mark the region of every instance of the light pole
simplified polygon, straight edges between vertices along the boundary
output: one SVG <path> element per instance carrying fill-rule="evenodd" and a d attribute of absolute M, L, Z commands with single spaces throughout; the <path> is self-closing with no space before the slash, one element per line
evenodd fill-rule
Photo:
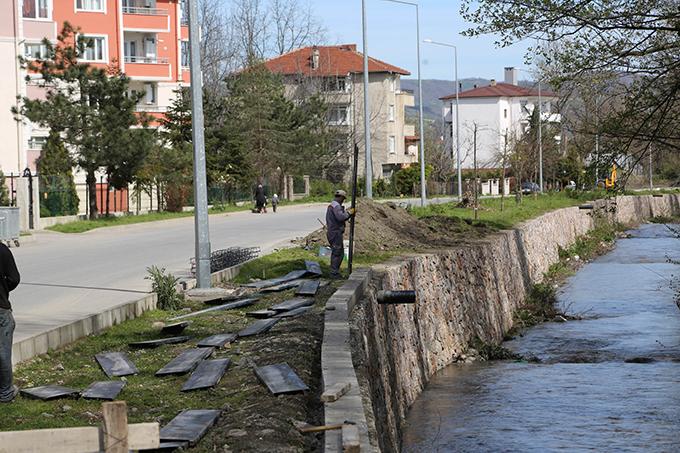
<path fill-rule="evenodd" d="M 415 7 L 416 13 L 417 37 L 417 69 L 419 96 L 419 113 L 420 135 L 420 154 L 421 186 L 421 206 L 425 206 L 427 202 L 425 171 L 425 132 L 424 125 L 423 102 L 422 82 L 421 73 L 420 40 L 419 6 L 417 3 L 400 0 L 382 0 L 389 2 L 398 3 Z"/>
<path fill-rule="evenodd" d="M 543 178 L 543 159 L 542 136 L 542 99 L 541 82 L 541 78 L 537 76 L 538 90 L 538 135 L 539 161 L 539 183 L 540 193 L 543 193 L 544 189 Z M 520 69 L 520 71 L 530 74 L 528 71 Z"/>
<path fill-rule="evenodd" d="M 460 135 L 459 106 L 459 90 L 460 88 L 458 78 L 458 69 L 457 46 L 449 43 L 440 42 L 429 39 L 425 39 L 424 42 L 436 45 L 452 48 L 454 49 L 454 67 L 455 89 L 455 117 L 456 115 L 455 131 L 456 139 L 455 144 L 457 168 L 458 194 L 459 199 L 462 199 L 462 177 L 460 143 Z"/>
<path fill-rule="evenodd" d="M 370 126 L 369 85 L 368 52 L 367 27 L 366 0 L 362 0 L 362 23 L 363 45 L 363 67 L 364 113 L 365 150 L 365 161 L 366 197 L 372 199 L 372 181 L 373 177 L 372 166 L 372 154 L 371 149 Z"/>
<path fill-rule="evenodd" d="M 206 159 L 205 154 L 201 67 L 200 58 L 200 36 L 197 0 L 188 0 L 189 12 L 190 54 L 191 92 L 192 108 L 192 128 L 194 156 L 194 201 L 196 272 L 198 288 L 211 288 L 211 273 L 209 228 L 207 202 Z"/>

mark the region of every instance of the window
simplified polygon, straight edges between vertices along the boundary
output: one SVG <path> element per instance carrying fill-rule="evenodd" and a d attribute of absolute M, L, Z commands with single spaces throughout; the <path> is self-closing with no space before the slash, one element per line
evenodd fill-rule
<path fill-rule="evenodd" d="M 124 45 L 124 49 L 125 61 L 132 63 L 136 62 L 136 57 L 138 56 L 137 51 L 137 41 L 125 41 Z"/>
<path fill-rule="evenodd" d="M 395 154 L 396 152 L 396 137 L 394 136 L 389 136 L 389 153 L 391 154 Z"/>
<path fill-rule="evenodd" d="M 350 109 L 346 106 L 341 106 L 339 107 L 333 107 L 329 109 L 328 116 L 328 123 L 332 125 L 345 125 L 349 124 L 350 120 Z"/>
<path fill-rule="evenodd" d="M 393 165 L 389 164 L 383 164 L 382 167 L 382 178 L 385 179 L 390 179 L 393 175 L 393 169 L 394 169 Z"/>
<path fill-rule="evenodd" d="M 180 0 L 180 16 L 181 24 L 185 25 L 189 23 L 188 7 L 187 0 Z"/>
<path fill-rule="evenodd" d="M 393 105 L 389 105 L 389 111 L 388 113 L 389 117 L 389 121 L 395 121 L 395 106 Z"/>
<path fill-rule="evenodd" d="M 44 147 L 47 141 L 47 137 L 41 136 L 32 136 L 29 140 L 28 145 L 30 150 L 42 150 Z"/>
<path fill-rule="evenodd" d="M 39 43 L 25 43 L 24 48 L 24 57 L 28 59 L 45 59 L 47 56 L 47 48 L 45 44 Z"/>
<path fill-rule="evenodd" d="M 349 92 L 349 85 L 344 77 L 330 77 L 322 79 L 322 91 L 327 92 Z"/>
<path fill-rule="evenodd" d="M 42 19 L 50 19 L 50 0 L 23 0 L 22 10 L 22 14 L 23 18 Z"/>
<path fill-rule="evenodd" d="M 105 0 L 76 0 L 76 9 L 79 10 L 84 11 L 105 12 Z"/>
<path fill-rule="evenodd" d="M 106 37 L 98 37 L 86 36 L 87 41 L 83 56 L 83 60 L 93 62 L 106 62 L 108 57 L 107 58 L 106 45 Z"/>
<path fill-rule="evenodd" d="M 156 103 L 156 85 L 151 83 L 146 83 L 145 86 L 145 94 L 144 99 L 146 104 L 149 105 L 155 105 Z"/>
<path fill-rule="evenodd" d="M 184 67 L 189 67 L 190 65 L 190 50 L 189 41 L 181 41 L 181 66 Z"/>

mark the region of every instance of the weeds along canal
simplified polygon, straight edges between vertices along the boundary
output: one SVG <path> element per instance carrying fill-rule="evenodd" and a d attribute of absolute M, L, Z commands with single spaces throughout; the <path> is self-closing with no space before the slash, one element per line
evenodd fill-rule
<path fill-rule="evenodd" d="M 525 357 L 536 357 L 538 363 L 499 361 L 451 365 L 435 375 L 410 410 L 402 444 L 403 450 L 409 452 L 490 452 L 613 451 L 680 452 L 680 311 L 676 305 L 680 267 L 680 239 L 671 227 L 648 223 L 618 241 L 614 250 L 581 268 L 558 292 L 558 302 L 566 313 L 580 316 L 583 320 L 545 323 L 530 329 L 504 346 Z"/>

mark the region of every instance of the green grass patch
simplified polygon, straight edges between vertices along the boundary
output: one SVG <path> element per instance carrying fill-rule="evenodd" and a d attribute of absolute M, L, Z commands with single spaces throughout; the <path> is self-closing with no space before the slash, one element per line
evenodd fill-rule
<path fill-rule="evenodd" d="M 478 211 L 478 222 L 483 223 L 493 228 L 502 229 L 508 229 L 520 223 L 550 211 L 566 207 L 579 205 L 588 200 L 592 200 L 602 197 L 602 193 L 590 192 L 573 193 L 561 192 L 539 195 L 531 195 L 522 197 L 521 202 L 517 203 L 514 197 L 505 197 L 503 210 L 501 210 L 501 198 L 481 199 Z M 412 209 L 412 213 L 419 218 L 436 215 L 462 218 L 470 221 L 474 219 L 474 210 L 470 208 L 458 208 L 454 202 L 444 204 L 435 204 L 424 207 L 416 207 Z"/>

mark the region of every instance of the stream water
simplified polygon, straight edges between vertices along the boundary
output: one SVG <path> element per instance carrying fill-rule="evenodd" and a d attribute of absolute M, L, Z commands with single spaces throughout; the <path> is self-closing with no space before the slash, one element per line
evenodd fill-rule
<path fill-rule="evenodd" d="M 680 276 L 680 267 L 668 259 L 680 261 L 680 241 L 667 226 L 649 224 L 630 232 L 632 237 L 619 240 L 613 251 L 586 265 L 558 292 L 559 303 L 568 313 L 582 316 L 583 320 L 539 325 L 503 345 L 521 354 L 540 358 L 540 363 L 502 361 L 451 365 L 435 375 L 409 412 L 402 445 L 406 452 L 549 452 L 553 451 L 642 452 L 680 452 L 680 316 L 671 282 Z"/>

